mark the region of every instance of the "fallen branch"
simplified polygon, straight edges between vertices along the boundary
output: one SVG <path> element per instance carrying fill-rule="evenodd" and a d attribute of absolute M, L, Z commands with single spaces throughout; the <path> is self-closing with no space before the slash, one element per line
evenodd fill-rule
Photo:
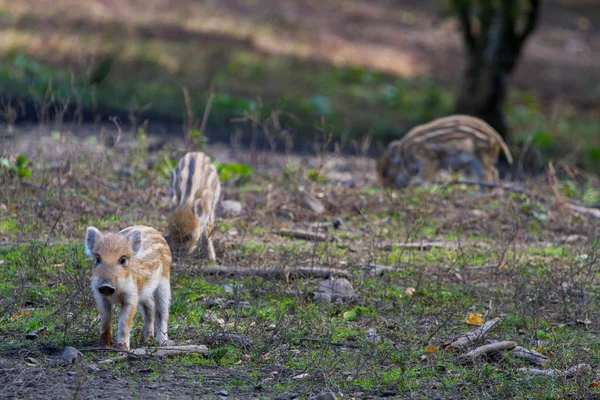
<path fill-rule="evenodd" d="M 283 268 L 272 268 L 268 267 L 262 268 L 231 267 L 221 266 L 207 266 L 196 270 L 202 274 L 213 275 L 238 276 L 253 276 L 266 278 L 288 280 L 291 278 L 327 278 L 335 276 L 350 277 L 350 273 L 346 270 L 324 267 L 313 267 Z"/>
<path fill-rule="evenodd" d="M 334 238 L 324 234 L 314 232 L 300 231 L 284 229 L 279 229 L 281 230 L 274 232 L 281 236 L 289 237 L 290 236 L 294 238 L 303 240 L 324 242 L 327 241 L 333 241 Z"/>
<path fill-rule="evenodd" d="M 119 356 L 99 361 L 97 364 L 108 364 L 127 359 L 141 357 L 163 357 L 175 355 L 190 354 L 208 354 L 208 348 L 204 345 L 183 345 L 181 346 L 174 346 L 154 347 L 133 349 L 129 351 L 123 351 L 127 354 Z M 104 349 L 112 351 L 117 349 Z"/>
<path fill-rule="evenodd" d="M 419 241 L 417 242 L 398 243 L 392 244 L 389 243 L 378 246 L 379 250 L 390 250 L 394 247 L 404 248 L 411 249 L 428 250 L 431 248 L 446 248 L 455 249 L 467 247 L 490 248 L 490 245 L 484 242 L 464 242 L 458 243 L 447 241 Z"/>
<path fill-rule="evenodd" d="M 447 182 L 437 182 L 440 184 L 449 186 L 452 185 L 471 185 L 484 187 L 491 188 L 499 188 L 504 190 L 509 191 L 520 193 L 526 192 L 521 186 L 504 185 L 506 184 L 482 181 L 472 180 L 454 180 Z"/>
<path fill-rule="evenodd" d="M 524 359 L 532 364 L 539 366 L 543 366 L 545 364 L 549 361 L 548 357 L 534 350 L 527 349 L 520 346 L 516 346 L 510 353 L 514 356 L 518 358 Z"/>
<path fill-rule="evenodd" d="M 555 369 L 547 369 L 525 368 L 519 368 L 518 371 L 528 373 L 533 375 L 554 376 L 560 376 L 570 378 L 582 374 L 591 373 L 593 368 L 588 364 L 582 363 L 569 368 L 563 371 Z"/>
<path fill-rule="evenodd" d="M 489 321 L 488 321 L 481 326 L 459 337 L 452 342 L 448 344 L 444 344 L 443 347 L 463 348 L 484 338 L 494 328 L 498 325 L 502 318 L 495 318 Z"/>
<path fill-rule="evenodd" d="M 36 329 L 30 332 L 25 335 L 25 338 L 31 340 L 36 340 L 39 335 L 48 331 L 48 327 L 47 326 L 43 326 L 41 327 Z"/>
<path fill-rule="evenodd" d="M 590 215 L 597 219 L 600 219 L 600 210 L 595 208 L 588 207 L 582 206 L 577 205 L 570 202 L 565 202 L 564 204 L 570 209 L 578 213 L 583 214 Z"/>
<path fill-rule="evenodd" d="M 88 175 L 87 178 L 109 189 L 114 191 L 118 191 L 119 189 L 118 185 L 117 185 L 102 178 L 92 175 Z"/>
<path fill-rule="evenodd" d="M 512 349 L 516 347 L 516 342 L 512 341 L 501 341 L 503 342 L 498 342 L 485 345 L 478 347 L 470 351 L 466 354 L 464 356 L 465 359 L 473 359 L 492 352 L 499 352 L 499 351 Z"/>
<path fill-rule="evenodd" d="M 299 343 L 306 342 L 310 342 L 323 344 L 340 347 L 355 348 L 359 348 L 359 346 L 354 344 L 338 342 L 334 342 L 320 339 L 302 337 L 299 339 Z"/>

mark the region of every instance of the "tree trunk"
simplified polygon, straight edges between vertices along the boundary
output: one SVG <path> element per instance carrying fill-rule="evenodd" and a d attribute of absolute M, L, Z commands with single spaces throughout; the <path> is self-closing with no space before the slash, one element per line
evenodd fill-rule
<path fill-rule="evenodd" d="M 466 69 L 459 89 L 456 107 L 456 113 L 471 115 L 481 118 L 488 123 L 507 141 L 508 137 L 508 130 L 506 126 L 503 107 L 507 89 L 507 74 L 499 70 L 498 66 L 472 56 Z"/>
<path fill-rule="evenodd" d="M 508 80 L 516 65 L 526 38 L 534 31 L 537 22 L 540 0 L 527 0 L 527 7 L 520 9 L 516 0 L 503 0 L 497 5 L 488 1 L 481 1 L 476 13 L 472 7 L 474 3 L 467 0 L 451 0 L 456 11 L 467 52 L 467 64 L 457 99 L 456 112 L 476 116 L 488 122 L 508 142 L 510 138 L 504 116 L 503 106 L 506 96 Z M 520 14 L 526 16 L 521 29 L 517 29 Z M 471 19 L 476 18 L 478 28 L 474 29 Z"/>

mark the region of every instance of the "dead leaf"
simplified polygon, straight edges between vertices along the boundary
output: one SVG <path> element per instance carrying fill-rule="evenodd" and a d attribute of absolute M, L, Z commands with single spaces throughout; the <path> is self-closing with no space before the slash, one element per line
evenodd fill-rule
<path fill-rule="evenodd" d="M 469 314 L 465 322 L 470 325 L 474 325 L 479 326 L 483 325 L 484 322 L 483 317 L 481 313 L 469 313 Z"/>
<path fill-rule="evenodd" d="M 294 379 L 298 380 L 303 379 L 309 376 L 309 374 L 307 373 L 301 373 L 303 374 L 299 374 L 295 376 L 293 376 L 293 380 Z"/>
<path fill-rule="evenodd" d="M 26 308 L 28 309 L 21 309 L 11 316 L 11 320 L 14 321 L 24 317 L 30 316 L 32 312 L 35 309 L 31 308 Z"/>
<path fill-rule="evenodd" d="M 440 346 L 437 346 L 433 345 L 425 348 L 425 352 L 428 353 L 432 353 L 438 351 L 440 348 Z"/>
<path fill-rule="evenodd" d="M 407 289 L 406 287 L 405 293 L 410 296 L 412 296 L 416 291 L 416 289 L 412 287 L 408 287 Z"/>
<path fill-rule="evenodd" d="M 596 388 L 600 387 L 600 381 L 596 381 L 592 382 L 589 386 L 591 388 Z"/>

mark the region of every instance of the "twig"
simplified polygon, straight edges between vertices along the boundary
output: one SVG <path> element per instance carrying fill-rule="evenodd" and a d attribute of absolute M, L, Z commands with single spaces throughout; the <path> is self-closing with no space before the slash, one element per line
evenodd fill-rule
<path fill-rule="evenodd" d="M 444 345 L 443 347 L 447 347 L 462 348 L 470 344 L 478 341 L 482 339 L 494 328 L 498 325 L 502 318 L 494 318 L 483 325 L 465 334 L 456 339 L 452 342 Z"/>
<path fill-rule="evenodd" d="M 336 342 L 329 341 L 320 339 L 301 337 L 299 340 L 300 343 L 305 342 L 310 342 L 324 344 L 334 346 L 352 348 L 361 348 L 357 345 L 348 343 Z"/>
<path fill-rule="evenodd" d="M 213 86 L 211 85 L 210 89 L 209 90 L 209 96 L 205 108 L 199 132 L 202 137 L 205 133 L 207 123 L 211 108 L 215 95 Z"/>
<path fill-rule="evenodd" d="M 102 178 L 92 175 L 88 175 L 87 177 L 91 180 L 105 187 L 114 191 L 118 191 L 119 189 L 118 185 L 117 185 Z"/>
<path fill-rule="evenodd" d="M 30 340 L 34 340 L 35 339 L 41 334 L 48 331 L 48 327 L 47 326 L 43 326 L 41 327 L 36 329 L 26 334 L 25 337 Z"/>
<path fill-rule="evenodd" d="M 473 359 L 488 353 L 495 352 L 512 349 L 516 347 L 516 342 L 512 341 L 502 341 L 481 346 L 474 349 L 465 354 L 463 358 L 469 358 Z"/>
<path fill-rule="evenodd" d="M 322 242 L 329 241 L 333 241 L 335 238 L 323 234 L 312 232 L 300 231 L 284 229 L 279 229 L 281 230 L 274 232 L 281 236 L 291 236 L 294 238 L 311 241 L 318 241 Z"/>
<path fill-rule="evenodd" d="M 524 359 L 532 364 L 539 366 L 543 366 L 545 364 L 549 361 L 548 357 L 534 350 L 527 349 L 519 346 L 516 346 L 510 353 L 514 356 L 518 358 Z"/>
<path fill-rule="evenodd" d="M 590 373 L 592 370 L 591 365 L 583 363 L 574 366 L 562 371 L 555 369 L 548 369 L 524 368 L 519 368 L 518 371 L 523 372 L 529 373 L 534 375 L 557 376 L 569 377 L 573 377 L 580 374 Z"/>
<path fill-rule="evenodd" d="M 127 354 L 99 361 L 97 364 L 106 364 L 130 358 L 139 357 L 164 357 L 173 355 L 190 354 L 194 353 L 199 354 L 208 354 L 208 348 L 204 345 L 185 345 L 181 346 L 168 346 L 133 349 L 129 351 L 123 351 Z M 113 351 L 118 349 L 111 349 L 108 351 Z"/>
<path fill-rule="evenodd" d="M 240 276 L 254 276 L 266 278 L 278 279 L 301 278 L 301 277 L 328 278 L 334 276 L 351 277 L 350 273 L 346 270 L 324 267 L 300 267 L 291 269 L 283 268 L 269 268 L 271 267 L 259 268 L 231 267 L 220 266 L 209 266 L 198 269 L 197 272 L 204 274 L 213 275 Z"/>
<path fill-rule="evenodd" d="M 109 120 L 114 124 L 117 129 L 117 137 L 114 142 L 114 146 L 116 146 L 119 142 L 121 140 L 122 134 L 122 129 L 118 119 L 118 117 L 109 117 Z"/>
<path fill-rule="evenodd" d="M 484 242 L 466 242 L 459 244 L 453 242 L 447 241 L 420 241 L 416 242 L 396 243 L 393 244 L 389 243 L 385 243 L 377 247 L 382 250 L 390 250 L 394 247 L 406 248 L 408 249 L 412 248 L 422 250 L 427 250 L 434 247 L 441 248 L 445 248 L 456 249 L 460 247 L 471 247 L 488 248 L 491 246 Z"/>
<path fill-rule="evenodd" d="M 515 186 L 507 185 L 500 183 L 496 183 L 483 181 L 471 180 L 454 180 L 447 182 L 439 182 L 440 184 L 449 185 L 447 186 L 454 185 L 458 185 L 462 184 L 467 185 L 474 185 L 483 187 L 494 188 L 499 188 L 504 190 L 509 191 L 520 193 L 524 193 L 526 191 L 520 186 Z"/>

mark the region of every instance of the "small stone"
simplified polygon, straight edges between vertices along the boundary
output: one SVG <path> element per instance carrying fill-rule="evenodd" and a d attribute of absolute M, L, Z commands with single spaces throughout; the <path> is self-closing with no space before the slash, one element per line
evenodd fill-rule
<path fill-rule="evenodd" d="M 242 204 L 238 201 L 232 200 L 224 200 L 220 202 L 220 216 L 241 216 L 243 208 Z"/>
<path fill-rule="evenodd" d="M 226 390 L 223 389 L 221 390 L 217 393 L 217 395 L 226 397 L 229 396 L 229 392 Z"/>
<path fill-rule="evenodd" d="M 79 352 L 76 348 L 68 346 L 63 352 L 61 356 L 61 360 L 65 363 L 69 363 L 70 364 L 75 363 L 80 361 L 83 356 L 81 352 Z"/>
<path fill-rule="evenodd" d="M 342 219 L 343 218 L 337 218 L 333 221 L 333 225 L 334 229 L 340 229 L 344 227 L 344 223 Z"/>
<path fill-rule="evenodd" d="M 325 210 L 325 206 L 313 195 L 307 192 L 300 192 L 300 202 L 302 206 L 313 211 L 314 213 L 318 214 L 322 214 Z"/>
<path fill-rule="evenodd" d="M 310 397 L 310 400 L 336 400 L 339 398 L 332 392 L 324 392 L 317 395 Z"/>
<path fill-rule="evenodd" d="M 99 372 L 100 370 L 99 366 L 97 364 L 93 363 L 89 364 L 88 363 L 87 368 L 88 372 L 92 373 Z"/>
<path fill-rule="evenodd" d="M 346 278 L 341 278 L 337 279 L 330 279 L 321 281 L 317 290 L 314 294 L 314 299 L 328 302 L 339 300 L 351 300 L 354 296 L 355 293 L 352 285 Z"/>

